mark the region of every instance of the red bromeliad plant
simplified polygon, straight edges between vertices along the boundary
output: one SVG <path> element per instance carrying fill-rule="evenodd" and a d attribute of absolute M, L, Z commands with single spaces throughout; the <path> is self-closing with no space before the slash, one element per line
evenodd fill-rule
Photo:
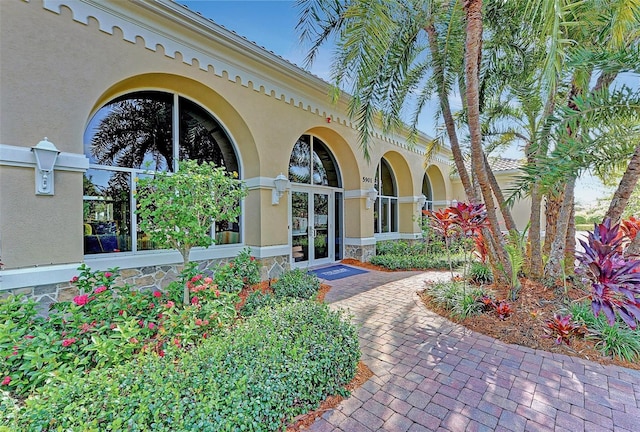
<path fill-rule="evenodd" d="M 590 298 L 594 315 L 598 316 L 600 312 L 604 313 L 610 325 L 614 324 L 617 313 L 630 328 L 635 329 L 640 318 L 640 260 L 628 259 L 623 256 L 623 238 L 619 233 L 619 225 L 611 226 L 611 221 L 607 218 L 603 223 L 594 226 L 594 231 L 589 233 L 588 241 L 580 240 L 585 252 L 577 254 L 582 266 L 582 270 L 591 284 Z"/>
<path fill-rule="evenodd" d="M 553 319 L 546 322 L 547 329 L 545 329 L 549 337 L 555 336 L 556 340 L 556 344 L 566 343 L 568 346 L 570 343 L 570 337 L 575 336 L 584 335 L 586 331 L 585 327 L 572 322 L 572 318 L 571 314 L 562 316 L 563 315 L 556 314 Z"/>

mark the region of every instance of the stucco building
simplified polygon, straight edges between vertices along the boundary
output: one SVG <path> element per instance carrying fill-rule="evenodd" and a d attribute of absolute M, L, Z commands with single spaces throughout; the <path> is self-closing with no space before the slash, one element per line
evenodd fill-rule
<path fill-rule="evenodd" d="M 0 3 L 0 257 L 5 266 L 0 273 L 0 292 L 25 292 L 47 301 L 67 298 L 62 292 L 82 261 L 94 269 L 120 268 L 126 280 L 142 286 L 162 285 L 174 278 L 181 259 L 177 251 L 157 250 L 139 228 L 135 210 L 135 180 L 149 170 L 175 170 L 183 159 L 211 160 L 239 174 L 250 190 L 242 204 L 242 215 L 235 223 L 215 224 L 216 246 L 192 251 L 191 259 L 211 264 L 232 257 L 247 246 L 262 263 L 263 278 L 277 276 L 285 268 L 330 263 L 346 257 L 368 260 L 380 239 L 415 239 L 422 236 L 416 219 L 422 208 L 443 206 L 463 196 L 459 182 L 450 177 L 450 152 L 443 148 L 424 169 L 424 136 L 412 147 L 400 136 L 375 135 L 370 163 L 363 158 L 354 125 L 346 116 L 346 96 L 336 104 L 329 102 L 329 84 L 255 44 L 170 0 L 5 0 Z M 52 175 L 47 173 L 44 187 L 32 148 L 45 139 L 60 151 Z M 287 180 L 283 194 L 275 192 L 275 180 L 282 173 Z"/>

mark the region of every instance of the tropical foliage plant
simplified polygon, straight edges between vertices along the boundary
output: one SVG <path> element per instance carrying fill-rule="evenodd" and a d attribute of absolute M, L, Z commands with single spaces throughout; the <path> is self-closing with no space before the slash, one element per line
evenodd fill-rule
<path fill-rule="evenodd" d="M 222 168 L 207 162 L 200 164 L 196 161 L 187 160 L 180 163 L 180 169 L 175 173 L 158 172 L 151 177 L 142 178 L 138 181 L 136 197 L 138 204 L 136 212 L 141 218 L 140 227 L 150 237 L 151 241 L 161 247 L 176 249 L 181 253 L 185 267 L 187 266 L 191 249 L 197 246 L 208 247 L 213 244 L 212 229 L 214 222 L 226 221 L 234 222 L 240 214 L 240 200 L 246 196 L 246 188 L 237 178 L 237 173 L 228 173 Z M 185 285 L 183 299 L 186 305 L 189 301 L 189 291 Z"/>
<path fill-rule="evenodd" d="M 640 260 L 625 258 L 623 254 L 623 241 L 618 224 L 612 225 L 610 219 L 606 219 L 603 223 L 595 225 L 593 232 L 589 233 L 587 241 L 580 240 L 585 252 L 578 254 L 584 276 L 590 285 L 590 297 L 594 315 L 598 316 L 602 311 L 610 325 L 614 324 L 617 314 L 630 328 L 635 329 L 640 318 Z"/>

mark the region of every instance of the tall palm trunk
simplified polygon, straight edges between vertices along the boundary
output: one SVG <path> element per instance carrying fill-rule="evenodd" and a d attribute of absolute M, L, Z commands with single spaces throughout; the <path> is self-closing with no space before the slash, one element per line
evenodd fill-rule
<path fill-rule="evenodd" d="M 571 215 L 574 199 L 576 177 L 572 175 L 566 182 L 563 196 L 564 195 L 558 216 L 555 235 L 551 245 L 551 249 L 547 263 L 544 272 L 545 276 L 555 280 L 563 278 L 563 264 L 565 261 L 565 254 L 567 234 L 568 233 L 569 219 Z"/>
<path fill-rule="evenodd" d="M 542 265 L 541 230 L 541 208 L 542 194 L 539 193 L 539 184 L 533 184 L 531 188 L 530 199 L 531 199 L 529 229 L 527 247 L 527 262 L 525 271 L 531 278 L 539 279 L 542 275 L 543 270 Z"/>
<path fill-rule="evenodd" d="M 612 223 L 619 223 L 623 213 L 627 205 L 629 199 L 640 177 L 640 144 L 635 149 L 627 168 L 615 192 L 605 217 L 611 219 Z"/>
<path fill-rule="evenodd" d="M 505 226 L 508 231 L 517 230 L 516 225 L 509 208 L 507 207 L 505 199 L 499 184 L 489 164 L 486 154 L 483 151 L 484 160 L 487 176 L 495 197 L 498 203 L 503 219 L 505 223 Z"/>
<path fill-rule="evenodd" d="M 560 208 L 564 199 L 564 190 L 558 192 L 554 192 L 547 194 L 546 207 L 546 217 L 545 240 L 542 252 L 543 256 L 549 257 L 551 250 L 551 246 L 555 239 L 559 217 Z"/>
<path fill-rule="evenodd" d="M 463 156 L 458 139 L 455 124 L 444 83 L 445 81 L 442 56 L 439 50 L 435 25 L 432 23 L 424 29 L 427 32 L 431 56 L 434 61 L 433 72 L 435 78 L 438 83 L 437 90 L 440 105 L 456 168 L 459 175 L 468 200 L 472 203 L 478 203 L 479 199 L 474 189 L 465 165 Z"/>
<path fill-rule="evenodd" d="M 471 141 L 471 151 L 472 173 L 477 180 L 486 206 L 488 221 L 492 236 L 497 246 L 497 255 L 505 274 L 499 275 L 498 279 L 502 282 L 508 282 L 506 275 L 511 275 L 511 266 L 507 256 L 502 235 L 500 231 L 490 184 L 486 172 L 482 142 L 479 105 L 479 68 L 481 56 L 482 31 L 483 27 L 482 18 L 482 0 L 466 0 L 464 4 L 466 23 L 465 62 L 466 97 L 467 101 L 468 123 Z"/>

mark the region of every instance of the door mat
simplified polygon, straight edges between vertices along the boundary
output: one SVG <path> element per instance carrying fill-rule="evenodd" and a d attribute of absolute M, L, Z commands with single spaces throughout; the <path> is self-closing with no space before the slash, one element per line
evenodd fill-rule
<path fill-rule="evenodd" d="M 369 272 L 366 270 L 358 269 L 339 264 L 333 266 L 312 270 L 308 272 L 316 274 L 319 278 L 327 280 L 335 280 Z"/>

